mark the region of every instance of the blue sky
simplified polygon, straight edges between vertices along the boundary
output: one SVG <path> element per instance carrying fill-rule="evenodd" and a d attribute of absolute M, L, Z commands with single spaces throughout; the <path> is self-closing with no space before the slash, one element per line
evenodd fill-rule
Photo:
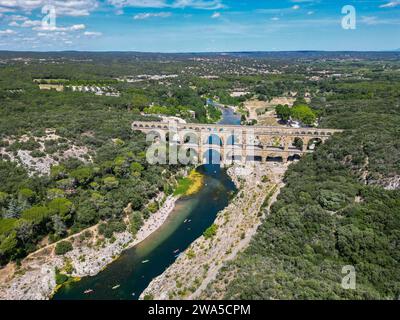
<path fill-rule="evenodd" d="M 246 51 L 310 50 L 390 50 L 400 48 L 400 0 L 260 0 L 65 0 L 0 0 L 0 50 L 31 50 L 38 51 L 61 50 L 127 51 L 163 52 Z M 342 7 L 350 4 L 356 9 L 356 29 L 342 29 Z M 48 26 L 41 22 L 48 11 L 41 12 L 44 6 L 55 9 L 57 24 Z"/>

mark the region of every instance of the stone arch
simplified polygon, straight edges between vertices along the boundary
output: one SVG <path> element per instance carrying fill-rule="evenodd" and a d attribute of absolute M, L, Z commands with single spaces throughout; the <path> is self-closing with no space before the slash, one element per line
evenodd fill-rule
<path fill-rule="evenodd" d="M 251 156 L 246 156 L 246 162 L 263 162 L 263 160 L 262 156 L 254 155 L 249 155 Z"/>
<path fill-rule="evenodd" d="M 239 136 L 234 134 L 229 134 L 231 135 L 227 136 L 226 140 L 226 144 L 227 146 L 231 146 L 240 145 L 241 143 L 240 138 Z"/>
<path fill-rule="evenodd" d="M 196 164 L 200 163 L 199 154 L 198 150 L 197 149 L 190 146 L 189 147 L 184 145 L 179 148 L 179 150 L 178 159 L 180 164 L 186 165 L 191 164 Z"/>
<path fill-rule="evenodd" d="M 294 149 L 302 151 L 304 147 L 305 141 L 304 142 L 303 138 L 296 136 L 297 137 L 292 137 L 289 142 L 289 149 Z"/>
<path fill-rule="evenodd" d="M 222 137 L 215 133 L 213 133 L 206 136 L 206 140 L 204 141 L 204 145 L 216 145 L 222 147 L 224 146 L 224 141 L 223 137 Z"/>
<path fill-rule="evenodd" d="M 151 130 L 146 133 L 146 141 L 152 143 L 161 142 L 165 142 L 166 140 L 166 133 L 160 130 Z"/>
<path fill-rule="evenodd" d="M 280 163 L 284 162 L 284 160 L 282 156 L 283 155 L 275 154 L 268 154 L 266 158 L 266 162 L 280 162 Z"/>
<path fill-rule="evenodd" d="M 190 144 L 194 144 L 199 145 L 200 139 L 197 133 L 193 131 L 187 130 L 189 131 L 182 131 L 180 135 L 181 142 L 182 144 L 186 144 L 190 142 Z"/>
<path fill-rule="evenodd" d="M 285 147 L 285 140 L 282 136 L 276 135 L 272 135 L 274 136 L 270 136 L 270 137 L 267 144 L 267 148 L 275 148 L 282 149 L 282 151 Z"/>
<path fill-rule="evenodd" d="M 242 162 L 243 158 L 244 158 L 242 153 L 240 149 L 231 149 L 225 152 L 225 163 L 228 164 L 232 164 L 236 162 Z"/>
<path fill-rule="evenodd" d="M 308 143 L 307 148 L 307 150 L 316 150 L 314 149 L 323 143 L 323 139 L 316 137 L 313 138 L 312 137 Z"/>
<path fill-rule="evenodd" d="M 301 155 L 299 154 L 291 154 L 293 155 L 289 155 L 289 158 L 288 156 L 287 161 L 293 161 L 291 162 L 295 161 L 299 161 L 301 159 Z"/>
<path fill-rule="evenodd" d="M 221 164 L 223 160 L 221 152 L 215 149 L 211 148 L 210 148 L 203 152 L 202 158 L 203 156 L 203 163 L 206 164 L 210 164 L 219 165 Z"/>

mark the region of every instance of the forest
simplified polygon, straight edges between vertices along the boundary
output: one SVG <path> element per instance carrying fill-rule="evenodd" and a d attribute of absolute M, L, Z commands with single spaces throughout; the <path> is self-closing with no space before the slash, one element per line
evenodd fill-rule
<path fill-rule="evenodd" d="M 336 80 L 318 84 L 318 94 L 313 97 L 310 106 L 321 116 L 321 127 L 346 129 L 344 133 L 337 135 L 318 148 L 315 153 L 290 166 L 285 176 L 285 186 L 248 248 L 232 262 L 226 264 L 218 277 L 218 281 L 227 284 L 222 294 L 229 299 L 398 299 L 400 292 L 399 256 L 400 242 L 400 194 L 398 182 L 400 171 L 400 87 L 397 75 L 382 82 L 362 81 L 350 81 L 340 82 Z M 341 285 L 346 273 L 342 273 L 343 266 L 354 266 L 356 273 L 356 290 L 346 290 Z M 208 296 L 212 297 L 222 289 L 212 284 L 207 288 Z M 382 72 L 376 72 L 375 77 L 382 78 Z"/>

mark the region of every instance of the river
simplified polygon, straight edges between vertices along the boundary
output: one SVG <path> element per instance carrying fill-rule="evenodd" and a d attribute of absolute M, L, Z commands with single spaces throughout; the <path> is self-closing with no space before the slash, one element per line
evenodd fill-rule
<path fill-rule="evenodd" d="M 174 209 L 162 227 L 142 242 L 134 247 L 125 251 L 121 256 L 104 270 L 94 277 L 85 277 L 80 281 L 69 284 L 61 288 L 52 299 L 59 300 L 82 300 L 86 299 L 107 300 L 136 300 L 154 278 L 163 273 L 176 259 L 178 254 L 188 248 L 214 221 L 219 211 L 223 210 L 228 204 L 230 199 L 236 190 L 234 184 L 224 170 L 220 169 L 219 165 L 204 165 L 196 169 L 205 176 L 204 185 L 200 191 L 194 195 L 182 198 L 177 201 Z M 220 124 L 240 124 L 240 118 L 228 108 L 222 108 L 223 114 Z M 93 294 L 83 294 L 87 289 L 93 289 Z"/>

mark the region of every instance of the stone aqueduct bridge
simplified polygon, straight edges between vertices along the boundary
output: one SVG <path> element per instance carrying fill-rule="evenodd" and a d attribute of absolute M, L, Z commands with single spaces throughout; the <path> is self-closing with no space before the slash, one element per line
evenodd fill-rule
<path fill-rule="evenodd" d="M 197 155 L 202 157 L 202 163 L 208 163 L 207 156 L 211 151 L 219 152 L 221 164 L 229 164 L 233 161 L 247 162 L 248 161 L 258 161 L 262 162 L 271 161 L 285 162 L 298 159 L 303 155 L 313 151 L 316 145 L 324 142 L 336 133 L 342 132 L 342 130 L 328 129 L 304 128 L 292 128 L 265 126 L 250 126 L 207 124 L 187 124 L 155 122 L 132 122 L 132 129 L 135 131 L 140 131 L 147 134 L 151 134 L 156 140 L 163 141 L 172 141 L 176 143 L 187 150 L 190 149 L 195 151 Z"/>

